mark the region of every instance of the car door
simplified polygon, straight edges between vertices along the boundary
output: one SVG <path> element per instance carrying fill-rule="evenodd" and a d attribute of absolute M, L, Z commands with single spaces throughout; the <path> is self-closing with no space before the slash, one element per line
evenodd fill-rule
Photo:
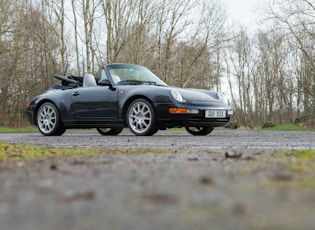
<path fill-rule="evenodd" d="M 118 120 L 118 112 L 117 91 L 108 88 L 108 86 L 96 86 L 94 87 L 84 87 L 76 88 L 72 90 L 72 108 L 78 120 L 93 121 L 113 121 Z"/>

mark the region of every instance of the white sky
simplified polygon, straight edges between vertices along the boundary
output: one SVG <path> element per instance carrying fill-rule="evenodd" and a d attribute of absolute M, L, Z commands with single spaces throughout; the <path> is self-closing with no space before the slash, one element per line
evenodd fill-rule
<path fill-rule="evenodd" d="M 230 18 L 234 21 L 249 28 L 253 27 L 256 23 L 259 17 L 258 9 L 260 5 L 268 2 L 268 0 L 221 0 L 225 3 Z"/>

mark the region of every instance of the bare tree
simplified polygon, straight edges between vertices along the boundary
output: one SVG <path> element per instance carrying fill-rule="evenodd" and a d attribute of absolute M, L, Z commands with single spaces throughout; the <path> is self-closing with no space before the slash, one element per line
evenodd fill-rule
<path fill-rule="evenodd" d="M 93 0 L 82 0 L 82 8 L 84 24 L 85 44 L 85 49 L 86 53 L 85 57 L 86 61 L 86 72 L 93 72 L 94 68 L 93 67 L 93 45 L 92 47 L 93 41 L 93 33 L 95 18 L 95 13 L 97 5 L 97 3 Z"/>
<path fill-rule="evenodd" d="M 222 71 L 222 64 L 220 58 L 222 49 L 226 46 L 227 42 L 226 30 L 225 26 L 227 18 L 226 13 L 218 1 L 205 1 L 200 8 L 195 7 L 197 18 L 192 22 L 192 27 L 189 31 L 187 42 L 193 49 L 184 55 L 181 55 L 181 59 L 185 56 L 185 60 L 180 61 L 181 77 L 175 77 L 181 79 L 181 86 L 185 87 L 192 86 L 197 79 L 200 84 L 199 87 L 206 88 L 213 88 L 215 85 L 218 90 L 219 88 Z M 182 74 L 186 74 L 183 78 Z M 179 52 L 183 52 L 180 49 Z"/>
<path fill-rule="evenodd" d="M 76 0 L 72 0 L 71 3 L 72 10 L 73 16 L 73 23 L 75 43 L 75 50 L 76 64 L 77 72 L 79 75 L 83 75 L 82 74 L 81 68 L 82 69 L 80 61 L 80 56 L 79 39 L 79 31 L 78 33 L 79 28 L 77 14 Z"/>
<path fill-rule="evenodd" d="M 66 11 L 65 0 L 42 0 L 42 6 L 44 10 L 44 14 L 48 17 L 50 21 L 56 21 L 57 23 L 51 29 L 54 35 L 55 36 L 59 39 L 60 43 L 59 53 L 61 60 L 61 73 L 65 75 L 66 75 L 67 72 L 70 65 L 69 60 L 69 54 L 70 50 L 69 48 L 69 44 L 67 40 L 66 14 Z"/>
<path fill-rule="evenodd" d="M 188 19 L 190 14 L 196 5 L 198 1 L 192 1 L 186 0 L 182 1 L 176 0 L 161 0 L 156 2 L 155 8 L 156 18 L 157 23 L 155 26 L 155 32 L 157 40 L 157 45 L 158 63 L 157 61 L 160 78 L 165 81 L 169 81 L 169 71 L 174 65 L 171 64 L 172 50 L 176 44 L 176 43 L 182 34 L 184 37 L 184 31 L 189 29 L 192 21 Z"/>
<path fill-rule="evenodd" d="M 10 56 L 10 46 L 12 39 L 12 35 L 15 29 L 15 21 L 16 11 L 18 4 L 16 1 L 7 1 L 1 0 L 0 9 L 0 83 L 1 81 L 0 88 L 0 104 L 1 108 L 0 113 L 0 125 L 3 125 L 8 116 L 8 109 L 6 104 L 10 96 L 9 85 L 10 83 L 8 77 L 11 72 L 13 68 L 9 58 Z"/>
<path fill-rule="evenodd" d="M 279 0 L 271 2 L 267 10 L 266 14 L 269 15 L 269 19 L 272 19 L 278 27 L 285 29 L 292 42 L 290 46 L 292 51 L 297 50 L 302 54 L 298 55 L 303 58 L 303 61 L 308 67 L 301 70 L 297 76 L 299 95 L 303 95 L 302 97 L 304 101 L 304 110 L 306 114 L 315 115 L 315 86 L 314 88 L 315 80 L 315 55 L 314 51 L 315 45 L 315 27 L 314 23 L 315 17 L 315 3 L 310 0 L 298 0 L 286 1 Z"/>
<path fill-rule="evenodd" d="M 111 0 L 102 1 L 102 7 L 105 18 L 104 18 L 106 26 L 106 51 L 107 63 L 117 62 L 122 49 L 127 41 L 127 30 L 133 20 L 135 16 L 134 11 L 134 4 L 135 4 L 133 0 L 117 0 L 115 1 Z"/>

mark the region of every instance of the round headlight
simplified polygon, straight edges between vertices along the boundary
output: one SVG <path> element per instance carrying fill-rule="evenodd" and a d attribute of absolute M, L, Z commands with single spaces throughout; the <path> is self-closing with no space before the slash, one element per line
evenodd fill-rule
<path fill-rule="evenodd" d="M 224 101 L 225 98 L 224 97 L 222 93 L 218 92 L 217 93 L 218 99 L 222 101 Z"/>
<path fill-rule="evenodd" d="M 183 102 L 184 100 L 180 93 L 179 92 L 175 90 L 171 90 L 171 94 L 175 100 L 177 100 L 179 102 Z"/>
<path fill-rule="evenodd" d="M 225 104 L 229 104 L 229 100 L 221 93 L 217 93 L 219 100 L 222 100 L 220 101 L 227 103 Z"/>

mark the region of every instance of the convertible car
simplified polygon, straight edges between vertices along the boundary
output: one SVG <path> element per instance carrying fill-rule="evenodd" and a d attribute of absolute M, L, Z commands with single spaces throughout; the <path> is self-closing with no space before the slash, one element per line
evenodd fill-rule
<path fill-rule="evenodd" d="M 61 81 L 61 84 L 54 85 L 44 93 L 38 96 L 28 103 L 26 111 L 27 117 L 30 123 L 37 126 L 40 132 L 46 136 L 53 136 L 62 135 L 67 129 L 76 128 L 96 128 L 101 135 L 118 135 L 125 127 L 129 127 L 132 133 L 138 136 L 149 136 L 154 134 L 159 130 L 164 130 L 168 128 L 183 127 L 192 135 L 207 135 L 216 127 L 227 125 L 233 116 L 233 107 L 222 99 L 219 93 L 207 90 L 197 89 L 186 89 L 168 86 L 148 69 L 142 66 L 129 64 L 109 64 L 101 69 L 100 76 L 96 79 L 91 73 L 83 76 L 62 76 L 54 74 L 53 76 Z"/>

